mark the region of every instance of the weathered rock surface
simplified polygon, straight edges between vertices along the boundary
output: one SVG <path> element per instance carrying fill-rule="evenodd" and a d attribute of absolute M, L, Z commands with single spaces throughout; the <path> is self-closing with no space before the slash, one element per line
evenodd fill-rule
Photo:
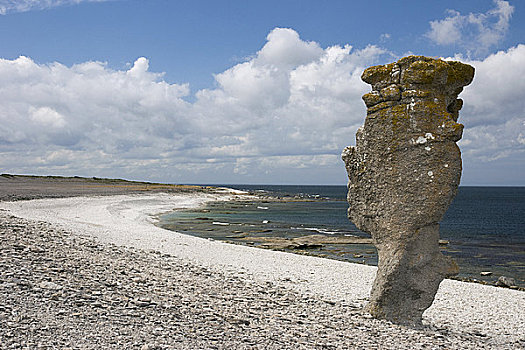
<path fill-rule="evenodd" d="M 456 96 L 473 80 L 474 68 L 459 62 L 446 61 L 419 56 L 409 56 L 391 64 L 371 67 L 363 71 L 362 80 L 372 85 L 372 92 L 365 94 L 363 99 L 368 109 L 364 125 L 356 131 L 356 147 L 346 147 L 342 153 L 349 179 L 348 201 L 350 206 L 348 213 L 349 218 L 360 229 L 371 234 L 379 253 L 379 268 L 367 309 L 372 315 L 399 323 L 413 325 L 419 324 L 423 313 L 432 303 L 440 283 L 445 277 L 457 274 L 458 267 L 452 260 L 443 256 L 439 249 L 439 223 L 456 193 L 461 174 L 461 154 L 456 142 L 462 137 L 463 125 L 456 122 L 463 102 Z"/>

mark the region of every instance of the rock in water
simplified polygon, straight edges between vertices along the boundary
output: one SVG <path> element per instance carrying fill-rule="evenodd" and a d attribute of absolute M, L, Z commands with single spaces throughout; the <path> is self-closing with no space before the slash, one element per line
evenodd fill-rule
<path fill-rule="evenodd" d="M 456 122 L 463 102 L 457 96 L 473 79 L 474 67 L 458 62 L 446 61 L 419 56 L 409 56 L 390 64 L 371 67 L 365 70 L 361 78 L 372 86 L 372 92 L 365 94 L 363 99 L 367 107 L 367 115 L 364 125 L 356 132 L 356 147 L 345 147 L 342 153 L 349 179 L 348 191 L 349 219 L 360 229 L 371 234 L 379 256 L 378 272 L 374 282 L 367 311 L 376 317 L 407 325 L 419 325 L 424 311 L 432 304 L 440 283 L 445 277 L 457 274 L 458 268 L 454 261 L 442 255 L 439 249 L 439 222 L 456 194 L 461 174 L 461 154 L 456 142 L 462 137 L 463 125 Z"/>
<path fill-rule="evenodd" d="M 497 283 L 496 281 L 496 286 L 507 287 L 511 288 L 512 287 L 516 287 L 516 284 L 514 278 L 512 278 L 504 276 L 500 276 L 498 279 Z"/>

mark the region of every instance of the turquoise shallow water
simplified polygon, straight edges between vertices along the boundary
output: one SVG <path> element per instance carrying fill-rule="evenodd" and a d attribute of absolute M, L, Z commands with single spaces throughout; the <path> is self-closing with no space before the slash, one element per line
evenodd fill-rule
<path fill-rule="evenodd" d="M 160 226 L 196 236 L 229 241 L 241 244 L 260 245 L 245 237 L 284 237 L 291 238 L 314 234 L 333 236 L 351 235 L 369 237 L 366 233 L 360 231 L 347 219 L 346 186 L 294 186 L 250 185 L 228 185 L 228 187 L 281 197 L 286 200 L 280 202 L 268 201 L 212 203 L 205 207 L 194 210 L 179 211 L 162 215 Z M 449 244 L 443 247 L 443 253 L 453 257 L 461 268 L 459 277 L 480 280 L 492 283 L 501 275 L 515 278 L 518 285 L 525 288 L 525 187 L 460 187 L 458 194 L 441 223 L 441 238 L 449 241 Z M 377 256 L 375 248 L 371 245 L 355 245 L 328 245 L 299 252 L 341 260 L 373 265 L 377 265 Z M 492 276 L 481 276 L 480 271 L 492 271 Z"/>

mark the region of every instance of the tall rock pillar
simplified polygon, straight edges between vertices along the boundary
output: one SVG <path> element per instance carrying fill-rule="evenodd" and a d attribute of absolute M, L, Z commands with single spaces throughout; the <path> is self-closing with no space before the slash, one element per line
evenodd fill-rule
<path fill-rule="evenodd" d="M 456 194 L 462 170 L 460 151 L 456 143 L 462 137 L 463 125 L 457 123 L 458 113 L 462 106 L 462 99 L 456 99 L 461 90 L 473 80 L 474 67 L 458 62 L 446 61 L 419 56 L 409 56 L 391 64 L 371 67 L 362 73 L 362 80 L 372 85 L 372 91 L 362 96 L 367 108 L 365 123 L 356 133 L 356 147 L 345 147 L 342 153 L 349 179 L 348 189 L 349 219 L 360 229 L 371 234 L 379 256 L 378 270 L 367 309 L 373 316 L 402 324 L 419 325 L 423 313 L 432 303 L 440 283 L 445 277 L 457 274 L 459 268 L 451 259 L 444 256 L 439 249 L 439 223 Z"/>

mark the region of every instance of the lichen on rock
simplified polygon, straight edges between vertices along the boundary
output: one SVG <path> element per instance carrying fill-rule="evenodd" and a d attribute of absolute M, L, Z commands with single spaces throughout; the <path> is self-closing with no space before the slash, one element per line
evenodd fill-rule
<path fill-rule="evenodd" d="M 460 151 L 456 143 L 462 137 L 463 125 L 457 123 L 458 113 L 462 106 L 462 100 L 457 98 L 462 89 L 472 81 L 475 69 L 467 64 L 419 56 L 409 56 L 391 64 L 369 67 L 362 75 L 362 80 L 372 85 L 372 91 L 362 96 L 367 108 L 365 123 L 356 133 L 356 147 L 346 147 L 342 153 L 349 179 L 348 189 L 349 219 L 360 229 L 371 234 L 379 256 L 378 272 L 373 286 L 367 311 L 376 317 L 403 324 L 419 325 L 423 313 L 432 303 L 440 283 L 445 277 L 457 274 L 459 268 L 452 260 L 442 255 L 439 249 L 439 223 L 457 192 L 462 168 Z"/>

